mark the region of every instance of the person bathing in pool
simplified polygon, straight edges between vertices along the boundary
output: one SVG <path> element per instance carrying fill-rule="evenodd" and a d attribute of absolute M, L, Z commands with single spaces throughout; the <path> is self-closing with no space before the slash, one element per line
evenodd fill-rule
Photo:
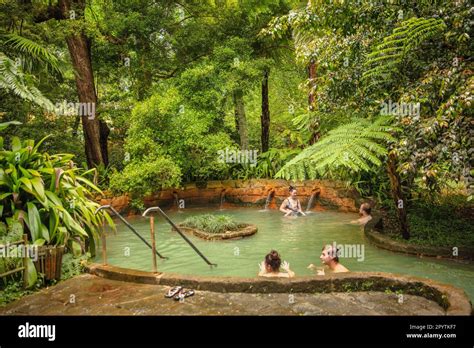
<path fill-rule="evenodd" d="M 289 190 L 290 196 L 283 201 L 281 205 L 279 210 L 284 213 L 285 213 L 285 216 L 293 216 L 300 215 L 305 216 L 306 214 L 302 212 L 301 205 L 301 204 L 298 198 L 297 200 L 297 192 L 295 187 L 291 186 L 290 185 Z"/>
<path fill-rule="evenodd" d="M 337 248 L 332 245 L 326 245 L 322 248 L 322 252 L 320 258 L 321 262 L 326 266 L 330 272 L 335 273 L 339 273 L 348 272 L 350 271 L 339 262 L 338 252 Z M 307 268 L 313 270 L 317 269 L 317 275 L 325 275 L 324 268 L 320 269 L 311 263 Z"/>
<path fill-rule="evenodd" d="M 259 265 L 260 270 L 257 276 L 268 277 L 278 277 L 291 278 L 295 276 L 294 272 L 290 270 L 289 266 L 290 266 L 288 262 L 284 261 L 282 265 L 280 256 L 277 251 L 271 250 L 269 254 L 267 254 L 264 261 L 262 261 Z M 287 272 L 280 272 L 280 267 L 285 271 Z"/>
<path fill-rule="evenodd" d="M 366 224 L 371 220 L 372 220 L 371 211 L 371 207 L 369 203 L 362 203 L 359 210 L 360 217 L 361 216 L 359 219 L 351 221 L 351 224 L 357 224 L 362 226 Z"/>

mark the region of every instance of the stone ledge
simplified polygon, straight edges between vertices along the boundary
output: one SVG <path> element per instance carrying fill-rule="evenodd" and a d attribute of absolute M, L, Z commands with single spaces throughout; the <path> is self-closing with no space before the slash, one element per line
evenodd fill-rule
<path fill-rule="evenodd" d="M 474 249 L 465 247 L 458 247 L 458 256 L 453 256 L 453 249 L 449 247 L 445 247 L 427 246 L 411 244 L 406 242 L 395 240 L 388 236 L 374 230 L 373 226 L 378 222 L 376 220 L 372 223 L 368 223 L 364 229 L 364 233 L 367 239 L 373 244 L 379 248 L 395 252 L 428 257 L 444 258 L 452 260 L 474 260 Z"/>
<path fill-rule="evenodd" d="M 295 182 L 278 179 L 252 179 L 248 180 L 229 180 L 188 183 L 179 188 L 161 190 L 143 198 L 145 207 L 155 206 L 168 207 L 175 206 L 176 200 L 183 199 L 187 207 L 222 203 L 239 206 L 263 206 L 271 193 L 271 201 L 267 208 L 277 209 L 283 200 L 288 197 L 288 188 L 290 184 L 297 186 L 299 198 L 303 207 L 307 206 L 311 196 L 315 197 L 312 210 L 334 209 L 346 212 L 358 212 L 358 207 L 362 200 L 355 190 L 346 188 L 342 182 L 327 180 L 310 180 Z M 130 202 L 131 198 L 127 195 L 113 197 L 109 191 L 104 198 L 97 196 L 97 200 L 101 205 L 110 204 L 121 213 L 131 212 Z"/>
<path fill-rule="evenodd" d="M 208 233 L 199 229 L 182 226 L 178 224 L 178 226 L 182 231 L 193 234 L 195 236 L 207 240 L 221 240 L 234 239 L 238 239 L 250 236 L 255 234 L 258 230 L 257 225 L 248 224 L 244 224 L 247 225 L 235 231 L 227 231 L 223 233 Z"/>
<path fill-rule="evenodd" d="M 228 292 L 257 293 L 319 293 L 365 291 L 401 291 L 406 294 L 420 296 L 438 303 L 445 310 L 447 315 L 471 315 L 472 311 L 471 302 L 463 290 L 453 286 L 436 282 L 432 280 L 415 277 L 379 272 L 357 272 L 343 273 L 320 276 L 297 277 L 288 279 L 251 278 L 196 276 L 167 273 L 155 273 L 139 271 L 107 265 L 95 264 L 88 264 L 86 268 L 89 273 L 105 278 L 124 281 L 172 286 L 179 285 L 199 290 L 227 293 Z"/>

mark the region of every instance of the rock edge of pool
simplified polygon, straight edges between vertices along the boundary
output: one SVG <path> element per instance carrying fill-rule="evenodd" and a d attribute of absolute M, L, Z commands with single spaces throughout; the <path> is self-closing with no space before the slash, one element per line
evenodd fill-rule
<path fill-rule="evenodd" d="M 90 263 L 85 267 L 88 273 L 107 279 L 138 283 L 171 286 L 179 285 L 197 290 L 226 293 L 317 293 L 375 291 L 419 296 L 435 302 L 443 308 L 447 315 L 472 315 L 472 305 L 464 290 L 448 284 L 444 284 L 436 281 L 415 277 L 382 272 L 355 272 L 334 274 L 322 276 L 299 276 L 289 279 L 278 279 L 260 278 L 196 276 L 167 273 L 155 273 L 94 263 Z"/>

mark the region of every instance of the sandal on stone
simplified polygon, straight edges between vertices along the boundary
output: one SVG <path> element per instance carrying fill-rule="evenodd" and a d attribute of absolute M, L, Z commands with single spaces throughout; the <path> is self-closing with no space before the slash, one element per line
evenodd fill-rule
<path fill-rule="evenodd" d="M 192 296 L 195 294 L 194 290 L 190 290 L 184 291 L 184 288 L 179 294 L 174 297 L 174 300 L 178 301 L 185 298 Z"/>
<path fill-rule="evenodd" d="M 176 286 L 168 290 L 167 294 L 164 296 L 167 298 L 171 298 L 173 297 L 180 292 L 183 288 L 180 286 Z"/>

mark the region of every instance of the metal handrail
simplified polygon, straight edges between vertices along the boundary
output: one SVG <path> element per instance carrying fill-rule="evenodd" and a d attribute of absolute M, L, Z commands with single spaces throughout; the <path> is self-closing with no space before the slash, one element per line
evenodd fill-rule
<path fill-rule="evenodd" d="M 156 212 L 160 213 L 160 215 L 164 217 L 167 222 L 173 227 L 173 229 L 177 231 L 180 235 L 196 252 L 208 265 L 217 267 L 217 264 L 213 263 L 210 262 L 199 250 L 185 235 L 173 222 L 163 211 L 160 207 L 151 207 L 147 209 L 146 209 L 144 213 L 142 215 L 143 217 L 147 217 L 148 213 L 151 212 Z"/>
<path fill-rule="evenodd" d="M 98 208 L 95 212 L 96 215 L 100 210 L 107 209 L 111 210 L 130 230 L 146 244 L 149 248 L 153 250 L 153 247 L 143 238 L 127 220 L 116 210 L 110 205 L 103 205 Z M 155 250 L 156 255 L 157 255 L 162 259 L 168 259 L 168 257 L 166 257 L 162 256 L 159 252 Z"/>

